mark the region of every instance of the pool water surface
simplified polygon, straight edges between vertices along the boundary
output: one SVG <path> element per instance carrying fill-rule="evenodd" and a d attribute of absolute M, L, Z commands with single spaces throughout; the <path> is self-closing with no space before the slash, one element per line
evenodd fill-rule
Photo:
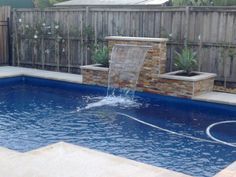
<path fill-rule="evenodd" d="M 96 106 L 83 109 L 90 104 L 101 100 L 106 94 L 106 89 L 101 87 L 96 87 L 49 80 L 30 77 L 15 77 L 15 78 L 0 79 L 0 146 L 23 152 L 31 150 L 60 141 L 63 141 L 113 154 L 156 166 L 165 168 L 191 175 L 196 176 L 208 177 L 212 176 L 236 160 L 236 148 L 231 146 L 215 142 L 207 136 L 206 131 L 207 127 L 214 123 L 222 121 L 236 121 L 236 107 L 206 103 L 176 98 L 137 92 L 134 99 L 136 104 L 111 106 L 110 104 L 102 106 Z M 212 128 L 212 135 L 224 141 L 232 143 L 236 143 L 236 123 L 219 125 Z M 170 133 L 154 127 L 155 125 L 169 131 L 175 133 Z M 202 141 L 194 138 L 204 139 Z"/>

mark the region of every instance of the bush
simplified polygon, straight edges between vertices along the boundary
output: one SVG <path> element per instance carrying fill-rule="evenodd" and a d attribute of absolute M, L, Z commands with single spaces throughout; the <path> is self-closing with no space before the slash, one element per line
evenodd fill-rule
<path fill-rule="evenodd" d="M 229 6 L 236 5 L 236 0 L 172 0 L 172 5 L 175 6 L 213 6 L 211 5 L 216 6 Z"/>
<path fill-rule="evenodd" d="M 192 74 L 191 73 L 195 68 L 197 66 L 196 53 L 195 53 L 191 50 L 187 48 L 184 48 L 181 53 L 176 52 L 177 57 L 175 61 L 175 67 L 176 65 L 177 69 L 184 70 L 184 72 L 188 75 Z"/>
<path fill-rule="evenodd" d="M 105 67 L 108 67 L 109 65 L 109 49 L 106 47 L 101 47 L 100 46 L 96 47 L 96 48 L 92 58 L 94 63 L 100 64 Z"/>
<path fill-rule="evenodd" d="M 218 6 L 227 6 L 236 5 L 236 0 L 213 0 L 212 3 L 213 1 L 213 5 Z"/>
<path fill-rule="evenodd" d="M 57 3 L 66 1 L 68 0 L 33 0 L 34 4 L 36 8 L 43 8 L 50 7 Z"/>
<path fill-rule="evenodd" d="M 175 6 L 204 6 L 211 5 L 212 3 L 212 1 L 210 0 L 172 0 L 172 5 Z"/>

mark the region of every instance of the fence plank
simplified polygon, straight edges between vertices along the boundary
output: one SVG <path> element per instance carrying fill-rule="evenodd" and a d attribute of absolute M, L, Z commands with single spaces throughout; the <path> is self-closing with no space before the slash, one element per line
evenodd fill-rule
<path fill-rule="evenodd" d="M 189 39 L 188 46 L 196 50 L 201 58 L 201 71 L 216 72 L 218 75 L 217 79 L 221 81 L 224 77 L 224 63 L 228 63 L 231 69 L 226 78 L 230 81 L 236 82 L 236 56 L 230 57 L 226 54 L 227 62 L 223 62 L 222 50 L 228 51 L 229 47 L 236 51 L 236 7 L 227 8 L 215 7 L 191 7 L 187 8 L 179 7 L 170 7 L 134 6 L 120 7 L 116 6 L 102 7 L 96 6 L 96 7 L 73 9 L 48 9 L 44 10 L 26 9 L 17 9 L 13 18 L 14 46 L 14 63 L 21 65 L 31 64 L 35 63 L 35 68 L 38 63 L 42 67 L 58 70 L 62 69 L 68 72 L 80 72 L 79 65 L 91 64 L 91 50 L 90 45 L 104 39 L 108 35 L 118 35 L 154 37 L 171 37 L 172 39 L 168 44 L 167 71 L 173 71 L 175 51 L 183 48 L 185 38 Z M 45 23 L 53 28 L 55 22 L 61 23 L 60 35 L 66 42 L 59 41 L 59 44 L 55 43 L 55 37 L 46 36 L 38 40 L 40 44 L 37 52 L 33 50 L 33 43 L 34 39 L 18 38 L 22 29 L 25 30 L 25 24 L 35 28 L 38 21 Z M 95 34 L 90 34 L 88 30 L 90 25 Z M 21 25 L 17 21 L 20 17 L 23 21 Z M 1 38 L 1 30 L 0 32 L 0 40 Z M 199 42 L 199 35 L 201 40 Z"/>
<path fill-rule="evenodd" d="M 9 60 L 9 43 L 8 39 L 9 31 L 9 26 L 10 11 L 11 11 L 10 7 L 6 6 L 2 6 L 4 7 L 0 7 L 0 65 L 4 65 L 8 64 Z"/>

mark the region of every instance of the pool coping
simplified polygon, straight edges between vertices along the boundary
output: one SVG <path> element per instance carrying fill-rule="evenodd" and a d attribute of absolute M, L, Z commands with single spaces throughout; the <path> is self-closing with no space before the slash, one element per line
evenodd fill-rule
<path fill-rule="evenodd" d="M 194 100 L 208 102 L 222 104 L 236 106 L 236 94 L 226 93 L 213 91 L 211 92 L 206 93 L 193 97 L 192 99 Z"/>
<path fill-rule="evenodd" d="M 4 148 L 0 148 L 0 155 L 4 158 L 0 158 L 0 177 L 24 177 L 28 176 L 47 177 L 53 177 L 57 176 L 64 177 L 72 176 L 81 177 L 127 177 L 162 177 L 166 176 L 185 177 L 191 177 L 182 173 L 172 171 L 164 168 L 158 167 L 153 166 L 113 155 L 95 150 L 90 149 L 75 145 L 63 142 L 59 142 L 54 144 L 24 153 L 21 153 Z"/>
<path fill-rule="evenodd" d="M 27 76 L 40 78 L 47 79 L 62 81 L 74 83 L 82 84 L 82 76 L 77 74 L 63 73 L 62 72 L 48 71 L 36 69 L 27 68 L 19 67 L 3 66 L 1 67 L 0 68 L 0 78 L 14 77 L 19 76 Z"/>
<path fill-rule="evenodd" d="M 4 78 L 20 76 L 27 76 L 54 80 L 82 84 L 82 76 L 77 74 L 61 73 L 63 72 L 48 71 L 36 69 L 27 68 L 19 67 L 5 66 L 1 66 L 0 69 L 0 78 Z M 219 103 L 221 104 L 236 105 L 236 94 L 219 93 L 217 92 L 219 98 L 217 99 L 214 98 L 214 93 L 216 92 L 210 92 L 212 93 L 207 93 L 193 98 L 193 100 L 197 100 L 207 102 Z M 226 168 L 221 171 L 221 172 L 217 173 L 215 177 L 235 177 L 236 171 L 236 162 L 235 162 L 231 164 Z M 171 175 L 189 176 L 187 175 L 162 168 L 149 165 L 153 168 L 163 169 L 168 171 Z M 235 97 L 235 102 L 232 102 L 226 100 L 230 98 L 232 99 L 232 95 L 234 99 Z M 4 151 L 0 146 L 0 156 L 5 150 L 6 152 L 6 148 Z M 129 160 L 124 158 L 122 158 L 124 163 L 131 160 Z M 154 177 L 162 176 L 163 175 L 159 174 Z M 46 149 L 51 146 L 45 146 Z M 9 154 L 9 158 L 13 152 Z M 106 155 L 106 152 L 102 154 Z M 78 146 L 76 146 L 80 148 L 82 147 Z M 17 153 L 16 151 L 13 153 Z M 1 173 L 0 171 L 0 175 L 1 177 Z M 25 154 L 29 153 L 27 152 L 28 153 L 23 153 Z M 121 157 L 116 157 L 119 158 Z M 147 176 L 150 177 L 152 176 Z"/>

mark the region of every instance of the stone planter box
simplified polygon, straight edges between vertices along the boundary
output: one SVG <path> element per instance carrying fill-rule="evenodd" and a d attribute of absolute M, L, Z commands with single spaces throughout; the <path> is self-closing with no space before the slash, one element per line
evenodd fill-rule
<path fill-rule="evenodd" d="M 172 72 L 164 74 L 159 75 L 159 78 L 157 82 L 160 82 L 156 86 L 160 92 L 160 94 L 164 94 L 166 95 L 182 97 L 191 98 L 195 96 L 201 95 L 201 94 L 212 91 L 214 86 L 214 79 L 217 75 L 212 73 L 198 72 L 193 72 L 197 74 L 198 75 L 187 77 L 188 76 L 183 76 L 175 75 L 184 71 L 174 71 L 176 72 Z"/>
<path fill-rule="evenodd" d="M 91 85 L 107 86 L 108 80 L 108 78 L 109 68 L 103 67 L 100 66 L 102 65 L 96 64 L 92 65 L 88 65 L 79 67 L 81 68 L 81 73 L 83 77 L 82 76 L 83 82 L 83 83 Z"/>

